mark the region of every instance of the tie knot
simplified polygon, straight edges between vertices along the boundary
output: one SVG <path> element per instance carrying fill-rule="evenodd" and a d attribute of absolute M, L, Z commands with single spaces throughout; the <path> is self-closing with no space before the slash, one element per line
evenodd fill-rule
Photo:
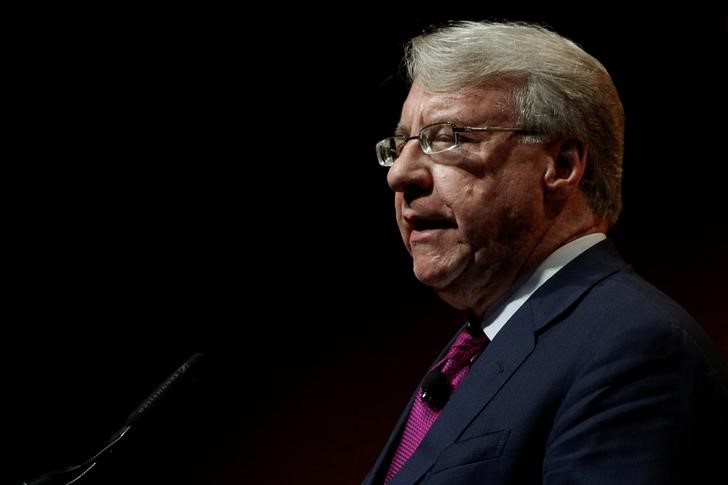
<path fill-rule="evenodd" d="M 443 372 L 447 374 L 455 373 L 465 365 L 469 364 L 472 359 L 484 348 L 488 341 L 487 337 L 479 326 L 471 324 L 469 321 L 465 328 L 460 332 L 451 346 L 442 362 L 444 361 Z"/>

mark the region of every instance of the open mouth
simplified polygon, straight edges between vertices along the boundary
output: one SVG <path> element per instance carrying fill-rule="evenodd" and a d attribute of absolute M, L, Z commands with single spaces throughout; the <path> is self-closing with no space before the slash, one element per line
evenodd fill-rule
<path fill-rule="evenodd" d="M 457 224 L 453 221 L 442 219 L 434 219 L 430 220 L 416 220 L 411 223 L 412 227 L 415 231 L 422 231 L 444 229 L 450 229 L 457 228 Z"/>

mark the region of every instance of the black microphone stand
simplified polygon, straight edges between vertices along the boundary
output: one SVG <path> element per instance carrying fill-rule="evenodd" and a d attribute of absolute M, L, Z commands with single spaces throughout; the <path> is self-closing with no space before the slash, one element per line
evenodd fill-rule
<path fill-rule="evenodd" d="M 151 410 L 158 409 L 160 403 L 167 399 L 173 389 L 180 387 L 182 382 L 188 381 L 205 354 L 197 353 L 191 357 L 168 378 L 133 411 L 127 418 L 124 426 L 112 436 L 108 443 L 99 451 L 80 465 L 66 467 L 43 474 L 29 481 L 24 481 L 19 485 L 70 485 L 75 483 L 85 476 L 105 458 L 109 456 L 117 444 L 124 438 L 133 426 L 135 427 L 149 415 Z"/>
<path fill-rule="evenodd" d="M 70 485 L 76 482 L 85 475 L 100 462 L 101 458 L 111 452 L 113 446 L 117 443 L 124 437 L 131 427 L 126 425 L 112 437 L 107 445 L 94 455 L 83 463 L 79 465 L 67 467 L 62 469 L 52 471 L 35 478 L 29 482 L 22 482 L 22 485 Z"/>

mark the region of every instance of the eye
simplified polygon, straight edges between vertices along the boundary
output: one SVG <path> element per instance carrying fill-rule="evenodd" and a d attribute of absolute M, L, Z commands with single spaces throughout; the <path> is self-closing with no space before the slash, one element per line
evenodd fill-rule
<path fill-rule="evenodd" d="M 447 143 L 452 142 L 454 138 L 453 138 L 452 134 L 444 132 L 438 132 L 431 141 L 436 142 L 443 142 Z"/>

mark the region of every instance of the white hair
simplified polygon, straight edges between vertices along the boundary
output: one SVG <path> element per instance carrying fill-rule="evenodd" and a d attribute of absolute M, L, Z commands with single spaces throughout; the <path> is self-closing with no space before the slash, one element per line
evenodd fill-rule
<path fill-rule="evenodd" d="M 516 124 L 541 135 L 525 135 L 523 142 L 538 142 L 562 136 L 575 136 L 585 144 L 587 151 L 587 164 L 581 186 L 594 213 L 606 218 L 611 223 L 615 223 L 621 210 L 621 183 L 624 137 L 624 112 L 614 83 L 602 64 L 571 41 L 540 26 L 521 23 L 502 23 L 462 21 L 423 34 L 410 40 L 406 47 L 405 62 L 410 81 L 416 81 L 431 92 L 456 92 L 495 84 L 508 89 L 510 97 L 505 102 Z"/>

